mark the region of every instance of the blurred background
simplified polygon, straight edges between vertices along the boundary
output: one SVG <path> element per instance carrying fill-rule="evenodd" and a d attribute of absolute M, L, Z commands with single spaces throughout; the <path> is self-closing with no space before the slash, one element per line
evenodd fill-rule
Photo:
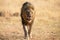
<path fill-rule="evenodd" d="M 35 8 L 35 15 L 36 13 L 34 23 L 32 29 L 32 34 L 33 38 L 30 40 L 60 40 L 60 0 L 0 0 L 0 40 L 24 40 L 23 30 L 21 22 L 20 14 L 21 12 L 21 8 L 24 2 L 25 3 L 27 1 L 33 4 Z"/>

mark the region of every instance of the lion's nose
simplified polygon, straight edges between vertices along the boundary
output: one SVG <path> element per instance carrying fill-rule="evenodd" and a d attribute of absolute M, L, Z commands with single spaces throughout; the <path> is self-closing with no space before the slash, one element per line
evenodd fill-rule
<path fill-rule="evenodd" d="M 30 12 L 31 11 L 27 11 L 28 15 Z"/>
<path fill-rule="evenodd" d="M 26 16 L 30 18 L 31 16 L 32 15 L 28 15 Z"/>
<path fill-rule="evenodd" d="M 29 11 L 27 13 L 27 17 L 31 17 L 31 15 Z"/>
<path fill-rule="evenodd" d="M 30 18 L 32 16 L 29 14 L 26 16 Z"/>
<path fill-rule="evenodd" d="M 27 15 L 30 17 L 31 17 L 31 15 Z"/>

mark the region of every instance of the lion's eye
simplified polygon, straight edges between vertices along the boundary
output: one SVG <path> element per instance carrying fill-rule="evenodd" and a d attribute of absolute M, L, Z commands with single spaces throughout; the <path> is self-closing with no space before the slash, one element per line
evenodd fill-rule
<path fill-rule="evenodd" d="M 24 9 L 27 10 L 27 8 Z"/>

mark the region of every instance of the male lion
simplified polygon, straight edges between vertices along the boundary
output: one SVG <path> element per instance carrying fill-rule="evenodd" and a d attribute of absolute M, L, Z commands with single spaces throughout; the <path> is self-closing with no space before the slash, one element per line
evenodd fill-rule
<path fill-rule="evenodd" d="M 31 30 L 34 19 L 35 14 L 34 11 L 34 7 L 31 3 L 27 2 L 25 2 L 22 7 L 21 10 L 21 16 L 23 28 L 24 32 L 25 38 L 30 37 Z"/>

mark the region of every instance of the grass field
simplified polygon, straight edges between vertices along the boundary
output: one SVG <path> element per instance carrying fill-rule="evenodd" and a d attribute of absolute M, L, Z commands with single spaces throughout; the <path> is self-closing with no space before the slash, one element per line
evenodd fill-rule
<path fill-rule="evenodd" d="M 21 19 L 19 15 L 20 15 L 21 8 L 23 3 L 27 1 L 31 2 L 34 6 L 35 8 L 35 15 L 36 13 L 34 23 L 32 29 L 32 37 L 34 37 L 30 40 L 60 40 L 60 0 L 0 0 L 0 14 L 2 12 L 3 13 L 1 17 L 0 15 L 0 40 L 24 40 L 23 30 L 21 22 Z M 18 13 L 16 17 L 16 14 L 14 17 L 13 15 L 14 13 Z"/>

